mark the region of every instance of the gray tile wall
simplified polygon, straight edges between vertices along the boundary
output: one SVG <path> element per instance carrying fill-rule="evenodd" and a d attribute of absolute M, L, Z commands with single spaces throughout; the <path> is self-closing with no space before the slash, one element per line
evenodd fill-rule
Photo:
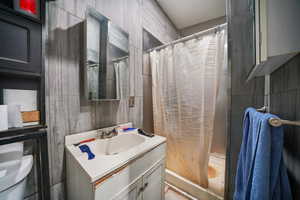
<path fill-rule="evenodd" d="M 184 28 L 180 30 L 179 30 L 182 37 L 191 35 L 195 33 L 209 29 L 214 27 L 218 25 L 226 23 L 226 16 L 221 16 L 223 17 L 220 17 L 207 21 L 191 26 Z"/>
<path fill-rule="evenodd" d="M 154 128 L 153 109 L 153 105 L 152 86 L 152 78 L 150 62 L 150 54 L 148 53 L 144 53 L 143 56 L 143 98 L 144 96 L 143 103 L 143 124 L 144 130 L 150 132 L 154 132 Z"/>
<path fill-rule="evenodd" d="M 273 73 L 271 75 L 271 94 L 270 98 L 271 106 L 271 112 L 278 115 L 283 119 L 292 120 L 300 120 L 300 70 L 299 66 L 300 64 L 300 54 L 286 64 Z M 299 161 L 300 155 L 300 128 L 293 126 L 285 126 L 284 129 L 284 160 L 288 170 L 289 179 L 291 186 L 294 199 L 300 199 L 300 165 Z"/>
<path fill-rule="evenodd" d="M 137 127 L 141 127 L 143 123 L 143 89 L 142 48 L 142 28 L 144 27 L 161 41 L 168 42 L 179 37 L 175 29 L 153 0 L 55 0 L 57 1 L 47 3 L 47 15 L 46 24 L 44 32 L 46 47 L 46 103 L 48 131 L 49 137 L 51 187 L 52 199 L 65 199 L 64 185 L 65 173 L 64 136 L 71 134 L 130 121 Z M 128 99 L 123 99 L 119 102 L 110 102 L 94 103 L 81 101 L 80 94 L 80 74 L 82 58 L 82 24 L 87 6 L 91 6 L 97 9 L 101 13 L 111 19 L 116 24 L 128 32 L 130 36 L 130 95 L 135 97 L 135 106 L 130 109 L 128 105 Z"/>
<path fill-rule="evenodd" d="M 226 176 L 227 180 L 226 185 L 226 199 L 231 200 L 234 192 L 235 184 L 235 175 L 238 156 L 242 138 L 242 123 L 244 110 L 248 107 L 262 107 L 264 103 L 264 78 L 257 78 L 247 83 L 246 82 L 246 78 L 249 71 L 253 65 L 253 60 L 254 56 L 252 52 L 253 46 L 251 41 L 252 35 L 252 23 L 251 14 L 249 10 L 248 0 L 228 0 L 227 8 L 228 16 L 228 42 L 229 70 L 231 75 L 230 86 L 231 84 L 230 95 L 230 105 L 229 120 L 230 118 L 227 145 L 227 151 Z"/>

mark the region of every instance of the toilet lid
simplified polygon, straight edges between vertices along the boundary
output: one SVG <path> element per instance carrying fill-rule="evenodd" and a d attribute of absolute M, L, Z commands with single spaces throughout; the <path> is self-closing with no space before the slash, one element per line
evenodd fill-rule
<path fill-rule="evenodd" d="M 21 161 L 21 162 L 16 160 L 12 161 L 5 162 L 0 164 L 0 192 L 1 192 L 13 186 L 23 180 L 30 172 L 32 168 L 33 164 L 33 159 L 32 155 L 27 155 L 29 156 L 24 156 Z"/>

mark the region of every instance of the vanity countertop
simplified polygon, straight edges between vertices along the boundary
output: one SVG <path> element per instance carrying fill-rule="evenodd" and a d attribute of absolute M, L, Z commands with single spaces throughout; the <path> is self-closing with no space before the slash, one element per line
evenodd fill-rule
<path fill-rule="evenodd" d="M 149 151 L 153 149 L 161 144 L 166 142 L 166 138 L 160 136 L 148 137 L 138 134 L 136 130 L 124 133 L 119 133 L 124 135 L 137 134 L 143 138 L 143 142 L 130 148 L 127 150 L 114 155 L 107 155 L 99 153 L 101 151 L 103 144 L 107 143 L 108 145 L 110 139 L 96 139 L 95 141 L 85 144 L 91 147 L 90 148 L 95 155 L 95 159 L 89 160 L 87 154 L 81 152 L 78 146 L 76 147 L 73 145 L 79 141 L 91 138 L 96 137 L 98 131 L 91 131 L 74 135 L 66 136 L 66 143 L 65 145 L 67 150 L 72 156 L 79 164 L 86 173 L 89 178 L 91 183 L 93 183 L 98 180 L 121 167 L 140 156 Z M 96 147 L 97 142 L 102 144 Z"/>

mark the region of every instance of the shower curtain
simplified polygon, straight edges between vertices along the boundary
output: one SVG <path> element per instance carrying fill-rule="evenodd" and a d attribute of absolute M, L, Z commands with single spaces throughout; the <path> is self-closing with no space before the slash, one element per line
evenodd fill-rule
<path fill-rule="evenodd" d="M 213 135 L 214 123 L 218 89 L 221 70 L 226 63 L 226 31 L 224 27 L 217 31 L 209 31 L 196 38 L 186 41 L 170 45 L 160 50 L 155 50 L 150 53 L 150 61 L 152 72 L 152 85 L 153 99 L 154 129 L 155 133 L 167 137 L 167 161 L 166 165 L 168 169 L 189 180 L 203 187 L 208 188 L 208 177 L 207 173 L 210 148 Z"/>
<path fill-rule="evenodd" d="M 113 63 L 115 72 L 116 84 L 116 99 L 124 99 L 128 96 L 129 92 L 129 73 L 128 58 L 125 58 Z"/>

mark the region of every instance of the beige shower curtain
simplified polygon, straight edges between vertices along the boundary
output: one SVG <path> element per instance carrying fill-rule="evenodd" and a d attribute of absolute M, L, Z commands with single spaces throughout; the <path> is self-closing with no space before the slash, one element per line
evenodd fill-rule
<path fill-rule="evenodd" d="M 225 49 L 226 43 L 226 32 L 225 27 L 218 31 L 210 31 L 196 38 L 172 45 L 170 45 L 160 50 L 155 50 L 150 53 L 150 61 L 152 72 L 153 108 L 154 114 L 154 127 L 155 133 L 167 137 L 167 168 L 195 183 L 203 187 L 208 187 L 208 177 L 207 173 L 208 167 L 208 160 L 213 133 L 217 94 L 220 74 L 220 70 L 226 63 Z"/>
<path fill-rule="evenodd" d="M 129 71 L 128 58 L 125 58 L 113 63 L 115 72 L 115 76 L 116 82 L 115 80 L 116 88 L 116 99 L 125 99 L 129 94 Z"/>

